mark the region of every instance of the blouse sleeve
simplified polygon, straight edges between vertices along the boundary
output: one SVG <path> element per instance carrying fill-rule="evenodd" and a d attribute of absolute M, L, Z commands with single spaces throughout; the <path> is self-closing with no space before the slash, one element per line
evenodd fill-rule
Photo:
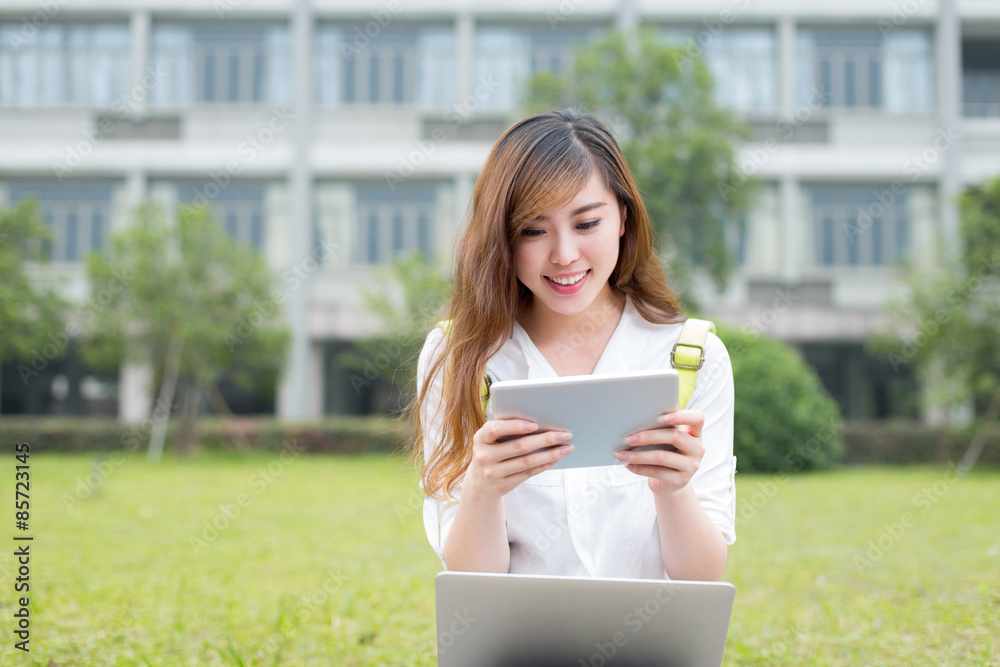
<path fill-rule="evenodd" d="M 734 384 L 730 357 L 722 341 L 714 334 L 710 333 L 707 338 L 705 354 L 706 364 L 698 373 L 695 390 L 686 408 L 701 411 L 705 416 L 702 439 L 705 452 L 700 465 L 691 482 L 701 505 L 714 525 L 720 530 L 728 545 L 735 542 L 735 515 L 736 511 L 735 490 L 736 459 L 733 453 Z"/>
<path fill-rule="evenodd" d="M 444 547 L 448 534 L 456 516 L 461 489 L 457 485 L 453 492 L 454 502 L 425 496 L 423 507 L 423 518 L 426 533 L 431 546 L 442 561 L 443 566 L 448 569 L 444 559 Z M 443 392 L 443 372 L 439 372 L 432 380 L 428 388 L 428 392 L 420 413 L 425 464 L 429 460 L 435 449 L 442 446 L 443 428 L 442 396 Z M 417 378 L 417 388 L 422 387 L 426 376 L 438 356 L 444 352 L 446 337 L 442 329 L 436 327 L 428 335 L 418 359 Z"/>

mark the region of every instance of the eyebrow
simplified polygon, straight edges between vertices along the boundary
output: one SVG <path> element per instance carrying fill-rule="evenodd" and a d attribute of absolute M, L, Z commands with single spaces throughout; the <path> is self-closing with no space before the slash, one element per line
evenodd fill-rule
<path fill-rule="evenodd" d="M 586 204 L 572 211 L 570 215 L 575 216 L 593 209 L 605 206 L 607 202 L 591 202 L 593 203 Z M 536 220 L 543 220 L 548 219 L 543 215 L 536 216 Z"/>

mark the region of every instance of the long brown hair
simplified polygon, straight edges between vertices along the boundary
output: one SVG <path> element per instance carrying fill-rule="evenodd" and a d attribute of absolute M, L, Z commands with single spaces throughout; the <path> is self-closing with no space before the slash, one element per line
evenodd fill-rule
<path fill-rule="evenodd" d="M 421 422 L 431 383 L 438 373 L 445 373 L 444 389 L 438 409 L 442 411 L 442 443 L 436 443 L 423 471 L 424 492 L 429 496 L 449 497 L 471 461 L 473 435 L 486 420 L 479 391 L 487 362 L 511 336 L 520 304 L 533 296 L 515 277 L 514 251 L 522 229 L 548 208 L 565 204 L 587 184 L 595 168 L 624 211 L 625 234 L 620 238 L 619 260 L 609 279 L 612 288 L 627 295 L 646 321 L 669 323 L 683 320 L 679 301 L 667 283 L 654 249 L 652 231 L 647 213 L 622 152 L 609 131 L 594 117 L 575 110 L 565 109 L 531 116 L 514 123 L 497 141 L 476 181 L 469 218 L 459 244 L 448 316 L 452 324 L 442 353 L 437 355 L 427 371 L 411 411 L 416 433 L 413 455 L 419 459 L 423 454 L 424 438 Z M 424 414 L 423 419 L 435 419 L 438 415 Z"/>

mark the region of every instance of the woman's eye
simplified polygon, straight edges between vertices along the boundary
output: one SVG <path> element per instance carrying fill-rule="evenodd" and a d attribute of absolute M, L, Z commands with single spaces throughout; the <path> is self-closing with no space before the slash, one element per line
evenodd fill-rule
<path fill-rule="evenodd" d="M 528 237 L 534 237 L 539 236 L 544 233 L 542 229 L 526 229 L 522 231 L 522 235 Z"/>
<path fill-rule="evenodd" d="M 577 228 L 583 230 L 587 230 L 591 229 L 595 227 L 599 224 L 600 220 L 594 220 L 588 221 L 578 224 Z"/>

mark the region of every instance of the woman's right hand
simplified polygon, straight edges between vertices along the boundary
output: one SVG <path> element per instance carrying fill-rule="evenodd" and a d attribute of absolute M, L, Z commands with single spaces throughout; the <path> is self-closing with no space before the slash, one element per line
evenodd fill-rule
<path fill-rule="evenodd" d="M 567 444 L 572 434 L 566 431 L 549 431 L 542 433 L 534 433 L 538 428 L 536 423 L 518 419 L 488 420 L 475 434 L 473 440 L 473 456 L 463 483 L 463 493 L 472 487 L 476 490 L 500 497 L 510 492 L 525 480 L 546 470 L 573 451 L 573 444 Z M 501 442 L 500 438 L 512 438 Z M 543 448 L 552 448 L 542 451 L 535 451 Z"/>

